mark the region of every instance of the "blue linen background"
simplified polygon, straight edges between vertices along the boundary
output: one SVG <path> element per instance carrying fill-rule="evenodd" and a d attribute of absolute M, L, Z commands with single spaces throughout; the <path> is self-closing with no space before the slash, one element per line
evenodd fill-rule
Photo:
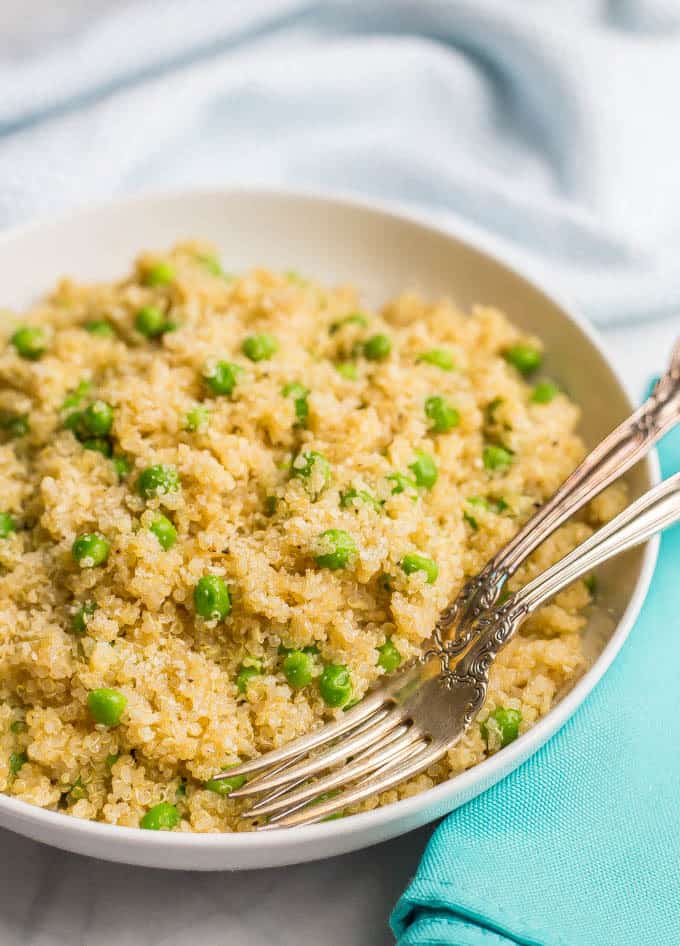
<path fill-rule="evenodd" d="M 441 216 L 460 214 L 492 236 L 505 253 L 539 271 L 552 285 L 565 288 L 596 321 L 643 318 L 671 313 L 680 299 L 680 273 L 676 264 L 680 243 L 680 124 L 675 119 L 680 68 L 680 9 L 676 0 L 362 0 L 250 0 L 241 3 L 218 0 L 74 0 L 40 5 L 40 16 L 32 13 L 36 0 L 26 0 L 24 28 L 0 29 L 0 225 L 142 188 L 252 182 L 354 192 L 412 203 Z"/>

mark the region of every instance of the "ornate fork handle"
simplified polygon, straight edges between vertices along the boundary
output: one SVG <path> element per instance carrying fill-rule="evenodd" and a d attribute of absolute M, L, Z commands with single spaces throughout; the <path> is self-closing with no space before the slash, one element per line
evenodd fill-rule
<path fill-rule="evenodd" d="M 571 474 L 557 491 L 525 524 L 506 546 L 495 555 L 478 575 L 466 584 L 454 602 L 441 613 L 433 634 L 434 648 L 428 654 L 444 651 L 449 656 L 457 656 L 466 650 L 476 633 L 475 620 L 478 615 L 495 604 L 505 583 L 529 555 L 568 518 L 642 458 L 659 438 L 680 420 L 680 342 L 675 346 L 669 368 L 656 385 L 646 402 L 602 441 Z"/>
<path fill-rule="evenodd" d="M 476 639 L 470 648 L 452 669 L 444 671 L 444 682 L 447 687 L 463 685 L 474 689 L 474 696 L 465 712 L 466 724 L 474 717 L 483 704 L 487 692 L 490 668 L 498 653 L 512 638 L 528 615 L 574 581 L 602 563 L 626 550 L 642 543 L 658 532 L 680 519 L 680 472 L 644 495 L 608 524 L 604 526 L 583 543 L 516 593 L 501 607 L 489 609 L 478 617 L 475 627 Z"/>

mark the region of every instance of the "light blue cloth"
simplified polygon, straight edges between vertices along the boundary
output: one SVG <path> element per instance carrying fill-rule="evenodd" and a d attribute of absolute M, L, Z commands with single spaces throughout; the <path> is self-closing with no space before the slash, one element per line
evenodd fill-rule
<path fill-rule="evenodd" d="M 459 214 L 491 236 L 504 252 L 567 291 L 598 321 L 672 314 L 680 301 L 680 123 L 677 119 L 677 91 L 680 86 L 680 7 L 677 0 L 340 0 L 325 3 L 300 0 L 59 0 L 5 0 L 0 6 L 0 225 L 139 189 L 249 182 L 355 192 L 413 203 L 446 219 Z"/>
<path fill-rule="evenodd" d="M 396 907 L 392 920 L 399 946 L 676 946 L 680 941 L 680 649 L 676 640 L 680 609 L 680 525 L 663 535 L 659 562 L 646 603 L 630 637 L 607 674 L 572 719 L 543 749 L 497 786 L 449 816 L 434 833 L 415 878 Z M 664 476 L 680 470 L 680 433 L 679 429 L 666 437 L 660 450 Z"/>

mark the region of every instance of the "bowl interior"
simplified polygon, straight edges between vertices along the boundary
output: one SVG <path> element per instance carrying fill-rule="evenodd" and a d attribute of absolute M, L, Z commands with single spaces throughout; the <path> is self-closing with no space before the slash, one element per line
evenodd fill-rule
<path fill-rule="evenodd" d="M 499 305 L 518 326 L 543 338 L 546 348 L 545 374 L 554 377 L 583 409 L 582 435 L 591 446 L 630 412 L 630 399 L 590 333 L 567 316 L 563 308 L 526 280 L 469 243 L 386 211 L 342 200 L 266 192 L 238 191 L 193 193 L 143 198 L 86 211 L 65 219 L 20 229 L 0 237 L 3 284 L 0 306 L 19 310 L 47 290 L 60 276 L 68 274 L 82 281 L 113 278 L 126 272 L 132 258 L 143 249 L 161 249 L 181 239 L 198 238 L 212 240 L 219 248 L 225 269 L 237 271 L 258 265 L 284 270 L 293 269 L 322 282 L 358 284 L 368 303 L 379 304 L 404 289 L 420 290 L 427 298 L 448 295 L 465 308 L 477 303 Z M 220 841 L 192 835 L 186 843 L 215 852 L 209 867 L 233 867 L 230 845 L 234 853 L 249 843 L 254 853 L 247 866 L 267 866 L 356 848 L 413 827 L 459 804 L 454 781 L 423 794 L 422 815 L 414 817 L 417 806 L 395 805 L 391 828 L 388 808 L 347 820 L 347 829 L 334 827 L 328 838 L 345 836 L 343 842 L 313 851 L 273 855 L 285 842 L 275 840 L 277 832 L 253 837 L 223 835 Z M 598 612 L 591 624 L 592 653 L 596 657 L 630 602 L 642 573 L 643 553 L 638 550 L 613 562 L 604 574 Z M 78 846 L 67 824 L 51 834 L 39 825 L 77 820 L 35 810 L 22 810 L 18 830 L 71 849 L 86 850 L 87 844 Z M 127 854 L 113 853 L 116 859 L 178 867 L 200 866 L 194 857 L 177 855 L 175 864 L 162 864 L 166 856 L 134 855 L 131 844 Z M 628 478 L 632 495 L 637 495 L 651 484 L 652 466 L 642 463 Z M 115 828 L 106 835 L 146 835 L 141 847 L 167 846 L 171 839 Z M 437 791 L 446 804 L 428 807 L 426 796 Z M 380 837 L 371 829 L 371 815 L 384 826 Z M 105 826 L 80 825 L 80 836 L 92 831 Z M 0 814 L 9 801 L 0 796 Z M 294 832 L 286 832 L 292 846 Z M 488 768 L 483 781 L 490 785 Z"/>

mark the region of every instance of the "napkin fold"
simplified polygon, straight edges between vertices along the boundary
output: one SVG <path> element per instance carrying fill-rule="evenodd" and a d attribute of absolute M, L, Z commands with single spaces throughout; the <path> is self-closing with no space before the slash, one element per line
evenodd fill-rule
<path fill-rule="evenodd" d="M 678 946 L 680 942 L 680 753 L 678 743 L 678 720 L 680 712 L 680 648 L 677 631 L 680 621 L 680 525 L 663 534 L 659 560 L 646 602 L 630 636 L 606 675 L 565 727 L 534 756 L 502 782 L 453 813 L 435 831 L 416 875 L 393 912 L 392 925 L 400 946 Z M 659 448 L 664 476 L 680 470 L 680 429 L 663 439 Z"/>

